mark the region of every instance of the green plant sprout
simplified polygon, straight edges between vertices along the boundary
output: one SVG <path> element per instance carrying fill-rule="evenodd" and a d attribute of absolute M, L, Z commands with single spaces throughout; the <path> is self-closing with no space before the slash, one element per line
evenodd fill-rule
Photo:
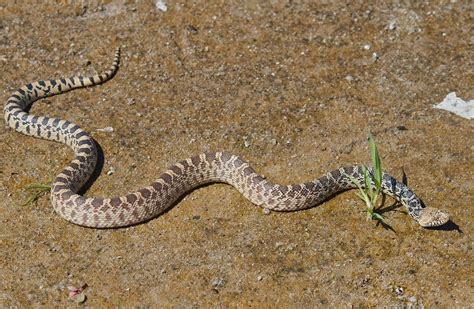
<path fill-rule="evenodd" d="M 359 182 L 359 181 L 350 175 L 346 175 L 350 178 L 351 182 L 357 186 L 358 190 L 356 194 L 360 199 L 364 201 L 367 207 L 366 211 L 367 213 L 367 220 L 373 219 L 384 223 L 384 217 L 380 214 L 375 211 L 376 209 L 378 199 L 381 194 L 382 176 L 382 171 L 381 162 L 376 144 L 374 139 L 370 131 L 369 134 L 368 139 L 373 168 L 371 173 L 369 173 L 367 166 L 363 166 L 364 180 L 364 188 Z"/>
<path fill-rule="evenodd" d="M 30 204 L 35 203 L 43 196 L 49 193 L 51 189 L 51 185 L 44 184 L 40 183 L 35 183 L 28 185 L 24 190 L 28 192 L 29 197 L 28 198 L 21 206 L 26 206 Z"/>

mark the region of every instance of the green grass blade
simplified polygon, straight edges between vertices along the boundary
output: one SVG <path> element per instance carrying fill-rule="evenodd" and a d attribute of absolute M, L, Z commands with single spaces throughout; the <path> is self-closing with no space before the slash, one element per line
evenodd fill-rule
<path fill-rule="evenodd" d="M 353 184 L 357 186 L 360 191 L 363 191 L 363 189 L 361 185 L 358 180 L 357 180 L 352 176 L 348 174 L 345 174 L 345 176 L 346 176 L 350 179 Z"/>
<path fill-rule="evenodd" d="M 373 167 L 373 175 L 374 175 L 373 179 L 376 187 L 376 192 L 380 192 L 382 180 L 382 169 L 381 162 L 376 143 L 371 133 L 369 131 L 369 135 L 368 139 L 370 151 Z"/>
<path fill-rule="evenodd" d="M 369 173 L 367 168 L 364 166 L 361 168 L 363 169 L 364 179 L 366 190 L 370 195 L 372 195 L 373 189 L 370 173 Z"/>
<path fill-rule="evenodd" d="M 33 183 L 25 187 L 24 189 L 28 191 L 36 190 L 43 191 L 49 191 L 51 188 L 51 186 L 46 184 L 37 183 Z"/>
<path fill-rule="evenodd" d="M 357 180 L 352 176 L 348 174 L 344 174 L 351 180 L 352 183 L 356 185 L 359 191 L 356 194 L 360 199 L 364 201 L 369 209 L 372 207 L 371 199 L 370 198 L 367 194 L 367 190 L 365 190 L 359 182 L 358 180 Z M 366 170 L 364 166 L 363 168 Z"/>
<path fill-rule="evenodd" d="M 46 184 L 37 183 L 33 183 L 25 187 L 24 190 L 28 192 L 29 197 L 28 198 L 24 203 L 20 204 L 20 206 L 26 206 L 30 204 L 35 203 L 42 197 L 46 195 L 50 192 L 51 188 L 51 186 Z"/>
<path fill-rule="evenodd" d="M 370 199 L 365 192 L 361 190 L 361 191 L 356 193 L 357 196 L 366 203 L 366 204 L 369 208 L 371 203 L 370 200 Z"/>
<path fill-rule="evenodd" d="M 374 212 L 372 214 L 372 218 L 376 220 L 380 220 L 378 221 L 384 222 L 384 217 L 378 213 Z"/>

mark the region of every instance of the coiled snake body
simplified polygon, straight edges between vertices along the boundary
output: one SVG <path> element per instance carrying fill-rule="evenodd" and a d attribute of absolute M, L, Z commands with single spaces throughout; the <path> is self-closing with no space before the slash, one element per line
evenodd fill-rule
<path fill-rule="evenodd" d="M 344 167 L 330 172 L 315 180 L 295 185 L 284 185 L 274 184 L 258 174 L 247 163 L 237 156 L 223 152 L 204 153 L 187 159 L 173 165 L 149 186 L 123 196 L 110 198 L 86 197 L 76 193 L 90 177 L 95 168 L 97 160 L 97 148 L 91 136 L 77 125 L 66 120 L 29 114 L 26 110 L 34 102 L 39 99 L 63 93 L 73 89 L 93 86 L 104 82 L 112 78 L 118 70 L 120 53 L 118 48 L 112 66 L 107 72 L 89 77 L 75 77 L 53 80 L 39 81 L 23 86 L 10 96 L 4 108 L 4 118 L 9 127 L 23 134 L 64 143 L 74 150 L 75 157 L 54 180 L 51 190 L 51 200 L 55 211 L 65 219 L 79 225 L 98 228 L 106 228 L 127 226 L 148 220 L 161 214 L 181 196 L 196 187 L 206 183 L 221 182 L 230 184 L 254 204 L 275 211 L 292 211 L 308 208 L 318 204 L 340 191 L 355 188 L 348 174 L 363 184 L 362 166 Z M 392 196 L 404 205 L 411 217 L 424 227 L 438 226 L 447 222 L 450 218 L 445 212 L 424 206 L 419 198 L 407 187 L 389 175 L 383 173 L 382 192 Z"/>

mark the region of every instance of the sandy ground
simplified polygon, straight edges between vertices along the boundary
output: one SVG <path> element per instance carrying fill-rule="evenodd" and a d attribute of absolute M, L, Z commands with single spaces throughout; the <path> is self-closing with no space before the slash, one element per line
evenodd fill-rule
<path fill-rule="evenodd" d="M 142 305 L 213 307 L 244 306 L 315 307 L 332 305 L 469 307 L 474 302 L 472 244 L 474 200 L 474 122 L 431 107 L 453 91 L 466 100 L 474 97 L 472 10 L 467 1 L 441 1 L 412 5 L 393 4 L 375 5 L 320 1 L 167 1 L 167 12 L 156 9 L 154 1 L 55 2 L 21 1 L 0 4 L 0 90 L 3 103 L 18 86 L 40 79 L 94 73 L 109 67 L 115 46 L 123 46 L 122 66 L 117 76 L 105 85 L 73 92 L 38 102 L 31 110 L 33 114 L 59 116 L 75 122 L 92 133 L 104 152 L 105 160 L 99 177 L 87 191 L 87 195 L 109 196 L 124 193 L 152 182 L 168 164 L 207 150 L 225 150 L 240 155 L 271 180 L 285 184 L 309 180 L 342 165 L 369 162 L 366 138 L 369 128 L 376 137 L 385 170 L 400 178 L 404 168 L 410 185 L 426 204 L 449 212 L 454 220 L 443 229 L 422 229 L 401 208 L 383 213 L 394 230 L 389 230 L 364 219 L 363 206 L 353 192 L 346 192 L 315 208 L 293 213 L 264 213 L 227 185 L 217 184 L 194 191 L 163 216 L 137 226 L 112 230 L 87 229 L 68 223 L 54 212 L 47 197 L 30 206 L 18 206 L 27 198 L 23 188 L 33 182 L 49 183 L 73 155 L 66 146 L 21 135 L 1 126 L 0 184 L 0 306 L 71 305 L 67 287 L 87 284 L 85 305 L 92 307 Z M 112 127 L 114 132 L 99 132 L 104 127 Z"/>

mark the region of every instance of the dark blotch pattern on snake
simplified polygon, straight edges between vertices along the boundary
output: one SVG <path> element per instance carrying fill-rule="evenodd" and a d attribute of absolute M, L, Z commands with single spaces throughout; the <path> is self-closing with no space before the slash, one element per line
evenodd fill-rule
<path fill-rule="evenodd" d="M 4 117 L 8 126 L 21 133 L 66 144 L 74 150 L 75 157 L 54 180 L 51 191 L 51 201 L 56 212 L 65 219 L 79 225 L 98 228 L 107 228 L 128 226 L 148 220 L 161 214 L 181 196 L 202 184 L 217 182 L 229 183 L 254 204 L 275 211 L 292 211 L 304 209 L 317 205 L 340 191 L 356 188 L 347 175 L 351 175 L 363 185 L 363 171 L 361 166 L 352 166 L 340 168 L 330 172 L 319 178 L 301 184 L 285 185 L 274 184 L 255 172 L 249 164 L 235 155 L 224 152 L 213 152 L 205 153 L 186 159 L 172 166 L 150 185 L 123 196 L 110 198 L 86 197 L 76 193 L 90 177 L 97 163 L 97 147 L 89 134 L 71 121 L 29 114 L 26 110 L 36 100 L 66 92 L 74 89 L 98 85 L 112 78 L 119 68 L 120 50 L 117 48 L 112 66 L 107 72 L 89 77 L 75 77 L 52 80 L 39 81 L 23 86 L 10 96 L 4 108 Z M 406 186 L 384 172 L 382 187 L 383 193 L 390 195 L 405 206 L 410 216 L 423 227 L 438 226 L 447 222 L 450 218 L 445 212 L 424 206 L 419 198 Z"/>

